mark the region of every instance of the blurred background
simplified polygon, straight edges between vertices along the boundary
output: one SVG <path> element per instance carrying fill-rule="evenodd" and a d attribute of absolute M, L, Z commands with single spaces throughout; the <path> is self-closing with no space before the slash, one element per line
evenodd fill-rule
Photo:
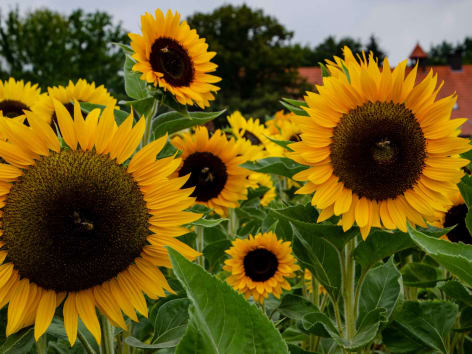
<path fill-rule="evenodd" d="M 278 100 L 282 97 L 301 98 L 306 90 L 317 90 L 313 85 L 321 83 L 321 71 L 318 63 L 335 55 L 342 56 L 342 47 L 347 44 L 354 52 L 373 51 L 380 61 L 387 55 L 391 66 L 409 57 L 410 68 L 418 61 L 421 80 L 431 66 L 446 83 L 442 95 L 458 92 L 459 98 L 453 116 L 472 117 L 472 26 L 469 18 L 472 11 L 472 0 L 406 0 L 310 1 L 306 0 L 278 1 L 263 0 L 251 1 L 186 0 L 160 1 L 104 1 L 78 0 L 74 1 L 38 0 L 0 1 L 0 79 L 4 80 L 11 76 L 40 84 L 43 89 L 81 78 L 103 85 L 118 99 L 125 98 L 122 73 L 124 56 L 112 42 L 129 43 L 128 32 L 140 32 L 140 15 L 147 11 L 152 13 L 158 6 L 165 12 L 170 4 L 209 43 L 210 49 L 219 53 L 213 61 L 219 65 L 217 73 L 222 78 L 221 89 L 211 109 L 229 108 L 230 112 L 238 109 L 244 114 L 263 119 L 281 109 Z M 463 135 L 471 134 L 472 126 L 463 127 Z"/>

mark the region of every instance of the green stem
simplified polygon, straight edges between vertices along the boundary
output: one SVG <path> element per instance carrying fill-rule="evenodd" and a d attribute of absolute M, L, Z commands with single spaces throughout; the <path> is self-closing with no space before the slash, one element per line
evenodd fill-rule
<path fill-rule="evenodd" d="M 357 315 L 359 306 L 359 300 L 360 292 L 361 288 L 366 276 L 368 271 L 371 268 L 366 268 L 368 269 L 363 269 L 358 281 L 358 283 L 356 287 L 354 303 L 354 309 L 357 319 Z"/>
<path fill-rule="evenodd" d="M 142 141 L 142 147 L 150 143 L 151 142 L 152 124 L 153 118 L 156 114 L 158 111 L 159 101 L 155 98 L 153 105 L 145 117 L 146 120 L 145 129 Z"/>
<path fill-rule="evenodd" d="M 101 314 L 100 316 L 102 333 L 102 341 L 101 345 L 103 353 L 106 354 L 114 354 L 114 329 L 107 317 L 105 315 Z"/>
<path fill-rule="evenodd" d="M 352 253 L 356 246 L 356 238 L 353 238 L 346 243 L 344 255 L 343 284 L 344 312 L 346 331 L 346 338 L 349 340 L 353 339 L 356 333 L 356 322 L 357 312 L 354 305 L 355 283 L 355 261 Z"/>
<path fill-rule="evenodd" d="M 37 353 L 40 354 L 47 354 L 47 349 L 48 345 L 47 340 L 47 334 L 45 333 L 40 337 L 36 343 Z"/>
<path fill-rule="evenodd" d="M 195 226 L 196 238 L 196 250 L 202 254 L 197 259 L 197 264 L 198 264 L 204 268 L 205 268 L 205 264 L 203 252 L 204 246 L 204 228 L 201 226 L 196 225 L 198 226 Z"/>
<path fill-rule="evenodd" d="M 78 330 L 77 333 L 78 338 L 80 341 L 85 350 L 88 354 L 96 354 L 95 350 L 93 348 L 86 338 L 80 330 Z"/>
<path fill-rule="evenodd" d="M 235 209 L 229 207 L 228 212 L 228 235 L 230 240 L 234 239 L 236 236 L 237 231 L 239 224 L 238 226 L 238 221 Z"/>
<path fill-rule="evenodd" d="M 341 336 L 344 336 L 343 333 L 342 323 L 340 314 L 339 310 L 339 306 L 337 302 L 338 301 L 333 301 L 333 299 L 331 299 L 332 301 L 334 311 L 338 330 Z"/>

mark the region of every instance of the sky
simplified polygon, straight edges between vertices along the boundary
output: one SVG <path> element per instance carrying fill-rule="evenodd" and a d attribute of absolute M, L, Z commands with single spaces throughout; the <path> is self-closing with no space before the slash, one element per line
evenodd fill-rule
<path fill-rule="evenodd" d="M 329 35 L 335 35 L 338 39 L 344 36 L 350 36 L 365 43 L 371 34 L 375 34 L 381 47 L 387 52 L 391 64 L 394 65 L 408 57 L 418 41 L 427 52 L 432 44 L 438 44 L 444 40 L 457 44 L 467 36 L 472 37 L 472 27 L 469 16 L 472 12 L 472 0 L 300 0 L 252 0 L 248 1 L 228 0 L 130 0 L 126 1 L 108 0 L 15 0 L 0 0 L 0 10 L 4 11 L 19 5 L 20 11 L 33 10 L 40 7 L 50 8 L 67 14 L 78 7 L 89 11 L 102 10 L 112 14 L 115 21 L 122 21 L 124 28 L 132 32 L 139 32 L 140 15 L 146 11 L 153 12 L 158 6 L 165 12 L 171 3 L 171 10 L 177 10 L 184 18 L 196 12 L 209 12 L 224 4 L 246 4 L 253 8 L 262 8 L 266 14 L 276 17 L 287 29 L 294 32 L 293 42 L 315 46 L 321 42 Z"/>

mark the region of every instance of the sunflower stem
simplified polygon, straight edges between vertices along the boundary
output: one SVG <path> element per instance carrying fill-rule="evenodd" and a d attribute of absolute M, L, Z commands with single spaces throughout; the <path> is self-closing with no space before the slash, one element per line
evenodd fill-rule
<path fill-rule="evenodd" d="M 236 213 L 234 208 L 229 208 L 228 211 L 228 235 L 230 240 L 233 240 L 236 236 L 237 231 L 238 227 L 238 221 Z"/>
<path fill-rule="evenodd" d="M 83 334 L 79 329 L 77 332 L 77 336 L 85 350 L 88 354 L 96 354 L 96 352 Z"/>
<path fill-rule="evenodd" d="M 344 254 L 343 285 L 344 313 L 346 332 L 346 337 L 348 340 L 352 340 L 356 333 L 356 323 L 357 311 L 355 307 L 355 261 L 353 256 L 353 252 L 356 246 L 356 236 L 346 243 Z"/>
<path fill-rule="evenodd" d="M 105 315 L 101 314 L 100 316 L 102 333 L 102 344 L 101 342 L 102 352 L 105 354 L 114 354 L 114 329 L 107 317 Z"/>
<path fill-rule="evenodd" d="M 197 259 L 197 264 L 198 264 L 203 268 L 205 268 L 205 262 L 203 253 L 204 245 L 204 228 L 201 226 L 196 225 L 195 227 L 196 237 L 196 250 L 201 254 Z"/>
<path fill-rule="evenodd" d="M 37 351 L 38 354 L 46 354 L 47 352 L 48 343 L 47 342 L 47 334 L 45 333 L 40 337 L 36 343 L 36 347 Z"/>
<path fill-rule="evenodd" d="M 152 128 L 152 122 L 154 117 L 157 113 L 158 112 L 159 100 L 155 98 L 153 105 L 150 110 L 149 110 L 145 116 L 146 123 L 145 125 L 145 129 L 142 141 L 142 147 L 143 147 L 151 142 Z"/>

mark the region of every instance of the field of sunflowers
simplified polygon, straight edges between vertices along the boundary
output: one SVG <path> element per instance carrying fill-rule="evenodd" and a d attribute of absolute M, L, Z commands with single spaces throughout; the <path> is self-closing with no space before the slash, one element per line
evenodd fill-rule
<path fill-rule="evenodd" d="M 472 215 L 467 211 L 472 202 L 471 154 L 469 140 L 458 136 L 465 119 L 450 119 L 456 96 L 435 99 L 442 85 L 433 71 L 416 85 L 416 67 L 406 75 L 406 60 L 392 69 L 387 59 L 381 63 L 370 53 L 356 56 L 345 46 L 343 57 L 328 58 L 322 66 L 323 83 L 300 100 L 281 98 L 280 112 L 266 120 L 243 116 L 238 110 L 207 112 L 219 89 L 213 58 L 216 54 L 176 12 L 156 10 L 141 17 L 141 34 L 130 33 L 131 46 L 120 44 L 124 60 L 124 84 L 129 100 L 117 102 L 104 87 L 81 80 L 41 92 L 34 83 L 11 79 L 0 83 L 0 331 L 0 353 L 207 353 L 211 354 L 282 353 L 472 353 Z M 215 130 L 212 119 L 226 117 L 226 127 Z"/>

